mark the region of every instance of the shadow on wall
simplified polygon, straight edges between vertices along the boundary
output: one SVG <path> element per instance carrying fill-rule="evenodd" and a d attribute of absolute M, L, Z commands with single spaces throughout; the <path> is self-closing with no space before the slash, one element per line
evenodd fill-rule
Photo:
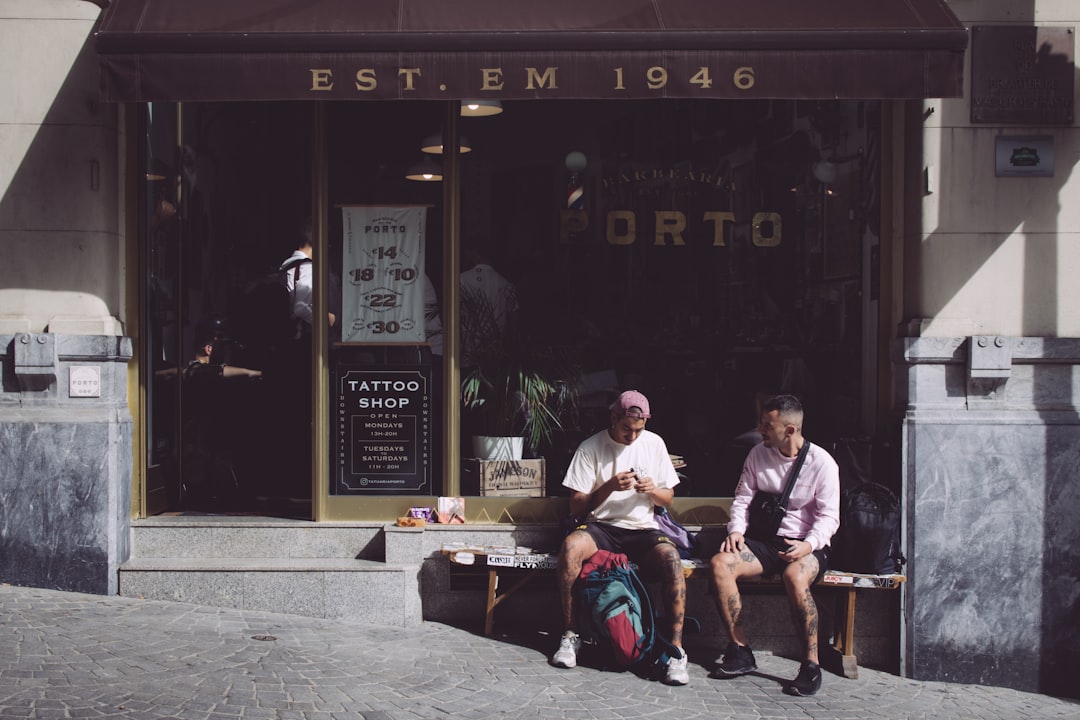
<path fill-rule="evenodd" d="M 907 217 L 917 219 L 927 206 L 937 205 L 938 227 L 910 228 L 905 246 L 905 318 L 947 319 L 963 314 L 973 301 L 961 296 L 979 273 L 1014 272 L 1018 261 L 1023 267 L 1020 336 L 1056 335 L 1059 290 L 1055 272 L 1062 191 L 1069 180 L 1077 153 L 1071 150 L 1077 134 L 1070 127 L 1044 126 L 1033 132 L 1030 126 L 971 123 L 972 63 L 979 63 L 975 50 L 977 34 L 973 28 L 964 98 L 960 100 L 928 101 L 926 115 L 918 103 L 908 103 L 906 120 L 909 127 L 906 186 L 909 190 Z M 1056 159 L 1053 177 L 995 177 L 995 144 L 997 136 L 1052 135 Z M 1035 54 L 1033 75 L 1039 78 L 1073 74 L 1070 56 L 1044 44 Z M 970 27 L 985 22 L 1009 22 L 1014 25 L 1029 25 L 1035 41 L 1034 2 L 1011 3 L 1007 17 L 961 18 Z M 941 157 L 925 158 L 921 139 L 936 126 L 941 137 Z M 1023 243 L 1021 257 L 1000 257 L 1007 244 Z M 989 302 L 1009 302 L 1006 285 Z M 925 164 L 937 165 L 936 187 L 927 188 L 924 173 L 934 182 L 934 170 Z M 993 307 L 981 303 L 982 317 L 993 317 Z M 995 329 L 972 329 L 968 334 L 999 332 Z M 924 270 L 935 267 L 931 282 Z M 1015 233 L 1026 234 L 1026 238 L 1009 240 Z M 987 51 L 995 48 L 982 45 L 985 64 Z M 986 268 L 997 257 L 998 268 Z"/>
<path fill-rule="evenodd" d="M 1059 285 L 1064 233 L 1074 236 L 1080 227 L 1061 227 L 1065 188 L 1072 174 L 1079 140 L 1074 118 L 1067 125 L 1033 122 L 971 124 L 972 97 L 980 90 L 972 85 L 971 63 L 981 62 L 969 47 L 969 74 L 963 101 L 930 101 L 938 116 L 922 115 L 917 103 L 907 106 L 909 134 L 906 187 L 912 190 L 923 187 L 924 162 L 936 163 L 941 172 L 937 188 L 938 226 L 910 230 L 905 246 L 905 318 L 972 319 L 971 329 L 956 335 L 1009 332 L 1018 325 L 1021 337 L 1057 337 L 1072 331 L 1063 304 L 1075 292 Z M 1038 577 L 1039 585 L 1023 590 L 1022 617 L 983 617 L 981 624 L 994 659 L 971 668 L 970 681 L 1009 686 L 1065 697 L 1079 697 L 1072 670 L 1080 660 L 1080 582 L 1077 548 L 1080 532 L 1071 510 L 1080 500 L 1080 457 L 1075 449 L 1080 432 L 1074 366 L 1035 364 L 1030 381 L 1036 387 L 1056 387 L 1073 402 L 1049 409 L 1049 404 L 1037 405 L 1039 419 L 992 435 L 985 453 L 975 453 L 962 478 L 974 500 L 987 494 L 980 487 L 1010 464 L 1015 473 L 999 479 L 1017 491 L 993 523 L 1004 541 L 993 562 L 994 578 Z M 1035 47 L 1034 77 L 1075 77 L 1072 48 L 1058 53 L 1035 32 L 1035 0 L 979 5 L 980 16 L 960 18 L 975 32 L 980 24 L 1029 26 Z M 995 177 L 997 137 L 1048 135 L 1054 144 L 1054 177 Z M 961 662 L 968 653 L 956 632 L 974 600 L 930 594 L 945 601 L 940 626 L 917 629 L 931 664 Z M 924 160 L 919 140 L 930 124 L 940 125 L 942 155 Z M 1026 528 L 1042 537 L 1031 549 L 1038 557 L 1022 552 L 1026 545 L 1003 528 Z M 927 201 L 926 193 L 908 195 L 907 218 L 918 218 Z M 1037 436 L 1034 456 L 1017 466 L 1016 458 L 1026 454 L 1025 438 Z M 990 279 L 975 284 L 980 298 L 964 297 L 979 274 Z M 923 557 L 938 570 L 950 563 L 947 557 Z M 998 504 L 992 499 L 970 512 L 985 515 Z M 955 568 L 960 583 L 965 572 L 983 572 L 981 568 Z M 979 314 L 969 311 L 980 300 Z M 979 542 L 991 542 L 990 531 Z M 1021 307 L 1014 309 L 1017 290 Z"/>

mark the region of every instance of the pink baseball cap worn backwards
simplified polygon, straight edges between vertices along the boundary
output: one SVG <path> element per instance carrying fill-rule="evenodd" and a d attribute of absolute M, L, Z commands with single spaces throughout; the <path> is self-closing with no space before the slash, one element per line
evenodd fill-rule
<path fill-rule="evenodd" d="M 643 394 L 635 390 L 630 390 L 622 393 L 619 398 L 609 407 L 621 417 L 627 416 L 634 418 L 647 419 L 651 417 L 649 402 Z"/>

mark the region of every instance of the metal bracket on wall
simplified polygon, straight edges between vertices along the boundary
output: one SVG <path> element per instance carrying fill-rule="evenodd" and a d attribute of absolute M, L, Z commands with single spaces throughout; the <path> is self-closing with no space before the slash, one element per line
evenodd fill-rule
<path fill-rule="evenodd" d="M 15 373 L 20 389 L 25 392 L 45 391 L 55 383 L 59 374 L 59 363 L 55 336 L 47 333 L 20 333 L 15 336 L 14 347 Z"/>
<path fill-rule="evenodd" d="M 973 397 L 992 400 L 996 399 L 997 391 L 1011 376 L 1013 342 L 1011 338 L 999 336 L 972 336 L 969 343 L 968 364 L 968 374 L 969 400 Z"/>

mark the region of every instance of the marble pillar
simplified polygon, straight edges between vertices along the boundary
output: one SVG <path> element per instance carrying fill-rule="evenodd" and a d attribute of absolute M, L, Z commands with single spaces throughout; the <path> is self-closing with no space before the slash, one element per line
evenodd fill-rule
<path fill-rule="evenodd" d="M 1080 338 L 971 337 L 967 338 L 904 338 L 894 346 L 898 399 L 903 412 L 905 531 L 907 566 L 905 649 L 907 671 L 916 679 L 981 683 L 1070 697 L 1080 697 L 1071 669 L 1080 664 L 1080 445 Z"/>
<path fill-rule="evenodd" d="M 117 593 L 119 565 L 129 556 L 132 473 L 132 421 L 127 402 L 127 364 L 132 355 L 130 339 L 116 336 L 64 335 L 26 332 L 0 336 L 3 385 L 0 391 L 0 583 L 100 594 Z"/>

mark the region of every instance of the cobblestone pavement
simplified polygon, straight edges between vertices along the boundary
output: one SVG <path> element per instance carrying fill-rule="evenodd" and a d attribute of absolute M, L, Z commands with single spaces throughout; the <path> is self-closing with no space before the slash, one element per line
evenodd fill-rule
<path fill-rule="evenodd" d="M 691 657 L 691 685 L 674 688 L 629 674 L 586 669 L 560 670 L 547 665 L 550 637 L 527 642 L 486 637 L 435 622 L 404 630 L 267 613 L 213 608 L 174 603 L 0 586 L 0 718 L 176 718 L 185 720 L 290 719 L 412 720 L 418 718 L 658 719 L 689 720 L 697 718 L 950 719 L 1080 718 L 1080 702 L 998 688 L 907 680 L 863 667 L 856 681 L 827 674 L 822 692 L 810 699 L 783 695 L 781 682 L 794 676 L 798 663 L 778 656 L 760 655 L 758 673 L 723 681 L 706 677 L 713 658 Z"/>

